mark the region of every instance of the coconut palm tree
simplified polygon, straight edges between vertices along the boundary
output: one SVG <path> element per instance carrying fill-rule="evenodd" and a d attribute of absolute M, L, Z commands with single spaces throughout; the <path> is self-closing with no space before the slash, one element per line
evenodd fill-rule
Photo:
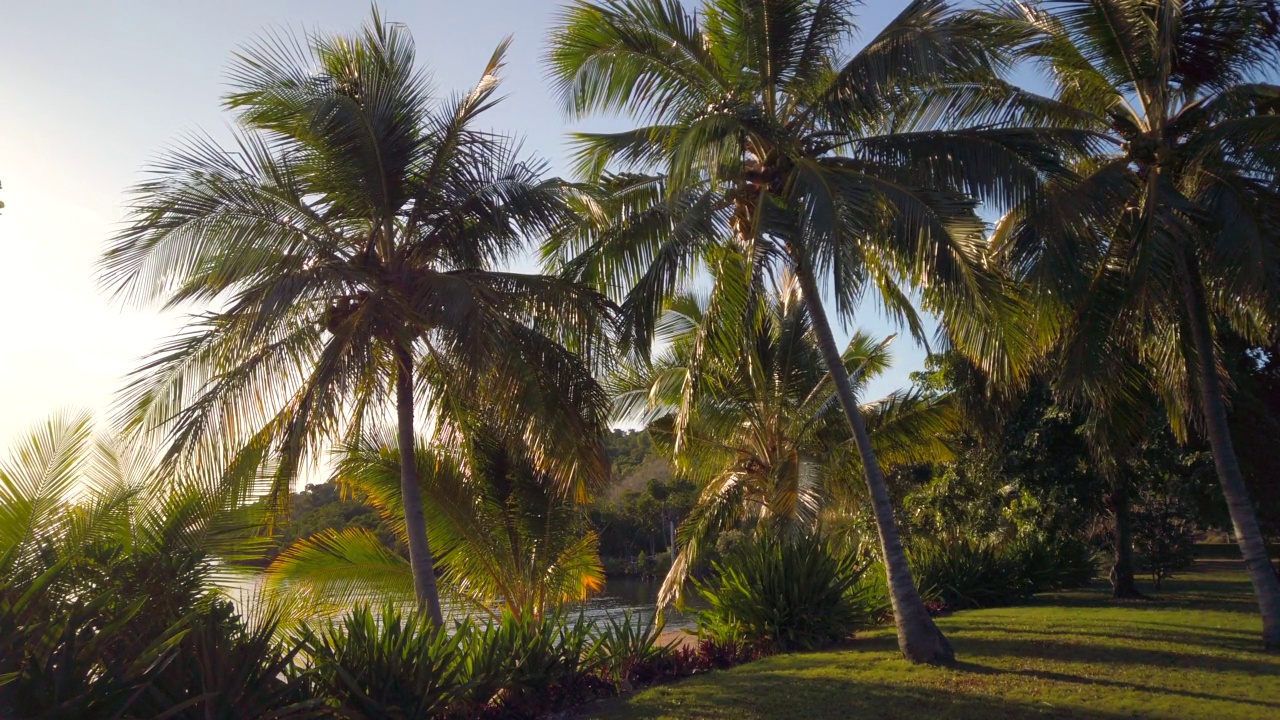
<path fill-rule="evenodd" d="M 499 268 L 533 236 L 564 223 L 566 208 L 560 183 L 542 179 L 542 164 L 522 157 L 513 141 L 476 126 L 495 102 L 505 43 L 498 47 L 474 90 L 448 99 L 433 96 L 406 30 L 375 15 L 361 33 L 351 36 L 269 37 L 237 55 L 226 105 L 239 114 L 234 148 L 198 138 L 168 155 L 137 190 L 130 221 L 100 261 L 103 280 L 119 296 L 132 301 L 159 301 L 168 308 L 209 305 L 136 373 L 121 402 L 128 427 L 169 434 L 173 460 L 274 472 L 273 505 L 281 510 L 295 476 L 329 444 L 356 436 L 367 418 L 397 417 L 406 532 L 416 596 L 438 622 L 442 618 L 413 452 L 416 423 L 425 416 L 438 439 L 457 438 L 479 412 L 504 436 L 522 438 L 525 454 L 563 494 L 583 493 L 608 477 L 601 438 L 608 400 L 591 377 L 589 363 L 608 304 L 601 295 L 557 278 L 504 272 Z"/>
<path fill-rule="evenodd" d="M 941 317 L 945 340 L 981 360 L 984 368 L 1001 373 L 1032 346 L 1020 308 L 982 261 L 984 223 L 975 211 L 980 200 L 1004 208 L 1023 199 L 1049 175 L 1063 172 L 1057 150 L 1089 143 L 1088 135 L 1069 130 L 1039 132 L 1020 125 L 1058 117 L 1055 104 L 1032 99 L 995 78 L 1001 61 L 986 50 L 987 30 L 940 0 L 916 0 L 857 53 L 847 54 L 854 28 L 850 0 L 705 0 L 695 12 L 676 0 L 602 0 L 569 4 L 553 31 L 547 65 L 567 113 L 575 119 L 597 113 L 624 114 L 639 125 L 623 132 L 575 135 L 578 175 L 603 182 L 603 192 L 585 194 L 582 204 L 588 227 L 547 246 L 546 253 L 561 269 L 623 295 L 624 339 L 644 355 L 665 299 L 703 274 L 715 278 L 695 356 L 734 351 L 752 299 L 765 292 L 765 277 L 786 266 L 796 274 L 819 347 L 862 459 L 886 564 L 901 650 L 912 661 L 946 662 L 954 653 L 926 612 L 907 565 L 884 479 L 819 291 L 829 287 L 839 316 L 846 319 L 868 295 L 921 340 L 924 328 L 911 300 L 917 290 L 924 307 Z"/>
<path fill-rule="evenodd" d="M 678 552 L 658 598 L 660 608 L 678 600 L 690 571 L 719 531 L 744 526 L 768 533 L 811 533 L 817 530 L 826 497 L 849 495 L 848 479 L 861 473 L 838 402 L 794 277 L 784 274 L 781 292 L 770 296 L 760 324 L 752 327 L 738 353 L 712 359 L 698 374 L 699 387 L 691 398 L 682 391 L 689 376 L 705 304 L 691 295 L 676 296 L 661 320 L 663 347 L 652 363 L 637 363 L 611 381 L 618 420 L 644 423 L 659 449 L 670 454 L 680 475 L 694 480 L 702 489 L 698 501 L 678 531 Z M 886 468 L 899 463 L 940 461 L 950 454 L 939 438 L 953 429 L 954 414 L 946 396 L 903 390 L 861 406 L 877 460 Z M 890 366 L 889 339 L 881 341 L 855 332 L 842 354 L 842 366 L 857 391 Z M 690 417 L 678 449 L 674 429 L 677 415 Z"/>
<path fill-rule="evenodd" d="M 1219 323 L 1253 342 L 1272 342 L 1280 327 L 1280 86 L 1263 82 L 1280 67 L 1280 9 L 1270 0 L 1058 0 L 1004 5 L 990 14 L 997 30 L 1022 57 L 1042 68 L 1054 83 L 1057 101 L 1074 108 L 1110 146 L 1083 162 L 1081 181 L 1061 184 L 1002 220 L 995 238 L 1011 266 L 1034 286 L 1047 313 L 1064 331 L 1060 388 L 1098 405 L 1131 403 L 1120 390 L 1154 384 L 1177 432 L 1196 426 L 1207 435 L 1236 535 L 1262 609 L 1265 647 L 1280 651 L 1280 584 L 1271 568 L 1228 429 L 1223 360 L 1215 338 Z"/>
<path fill-rule="evenodd" d="M 472 612 L 538 617 L 566 603 L 583 601 L 603 587 L 603 570 L 598 557 L 598 539 L 587 523 L 582 506 L 556 492 L 552 481 L 521 456 L 483 432 L 473 434 L 464 450 L 416 445 L 416 461 L 431 544 L 437 554 L 437 566 L 450 596 Z M 327 531 L 299 541 L 284 550 L 267 569 L 268 584 L 320 602 L 294 603 L 305 607 L 346 609 L 354 602 L 413 597 L 412 574 L 407 560 L 368 529 L 351 527 L 340 531 Z M 368 499 L 385 518 L 401 544 L 405 541 L 404 507 L 400 481 L 400 454 L 394 437 L 388 432 L 373 431 L 341 449 L 332 480 L 343 488 Z"/>

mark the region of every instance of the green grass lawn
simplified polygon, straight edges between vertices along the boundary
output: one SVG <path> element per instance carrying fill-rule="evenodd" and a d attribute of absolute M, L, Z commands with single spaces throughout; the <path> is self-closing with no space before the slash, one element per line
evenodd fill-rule
<path fill-rule="evenodd" d="M 728 720 L 840 718 L 972 718 L 983 720 L 1032 717 L 1077 718 L 1280 718 L 1280 658 L 1258 652 L 1261 622 L 1240 562 L 1206 559 L 1146 601 L 1114 603 L 1103 588 L 1041 596 L 1028 606 L 963 612 L 939 621 L 956 649 L 959 663 L 951 668 L 912 666 L 901 660 L 891 630 L 869 632 L 844 649 L 776 657 L 643 691 L 629 698 L 589 708 L 582 717 L 641 719 L 711 718 Z"/>

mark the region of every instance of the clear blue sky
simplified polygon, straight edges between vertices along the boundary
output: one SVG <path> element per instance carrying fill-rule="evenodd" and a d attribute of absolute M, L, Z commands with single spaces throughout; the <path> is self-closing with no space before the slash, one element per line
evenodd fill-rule
<path fill-rule="evenodd" d="M 369 4 L 360 1 L 316 0 L 41 0 L 5 3 L 0 22 L 0 196 L 7 206 L 0 214 L 0 451 L 10 446 L 15 435 L 62 407 L 86 407 L 103 414 L 124 376 L 180 319 L 116 307 L 93 285 L 92 268 L 98 253 L 124 216 L 124 189 L 139 179 L 142 168 L 184 133 L 198 129 L 225 138 L 229 117 L 219 109 L 226 69 L 234 51 L 266 29 L 350 31 L 368 18 Z M 560 3 L 550 0 L 387 1 L 378 4 L 386 19 L 407 24 L 416 38 L 420 60 L 430 67 L 442 92 L 471 87 L 496 44 L 508 34 L 515 35 L 503 84 L 508 98 L 489 115 L 493 127 L 522 135 L 527 149 L 549 158 L 556 173 L 563 171 L 565 125 L 543 79 L 540 61 L 549 25 Z M 924 353 L 904 339 L 896 343 L 897 369 L 871 390 L 879 393 L 906 383 L 907 373 L 918 368 Z M 866 35 L 873 34 L 906 5 L 905 0 L 868 0 L 857 21 Z M 869 309 L 859 324 L 883 335 L 891 330 Z"/>

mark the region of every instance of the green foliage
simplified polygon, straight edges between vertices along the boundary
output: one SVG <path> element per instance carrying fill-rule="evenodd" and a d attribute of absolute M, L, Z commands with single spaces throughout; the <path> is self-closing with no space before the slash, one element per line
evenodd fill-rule
<path fill-rule="evenodd" d="M 601 554 L 607 557 L 627 558 L 644 553 L 651 557 L 672 549 L 672 529 L 681 525 L 697 501 L 698 489 L 694 483 L 681 479 L 659 480 L 655 478 L 648 481 L 641 490 L 626 490 L 614 500 L 603 499 L 591 506 L 590 519 L 600 536 Z"/>
<path fill-rule="evenodd" d="M 500 622 L 491 623 L 475 632 L 467 651 L 467 670 L 472 682 L 470 691 L 473 701 L 495 710 L 495 716 L 519 718 L 536 716 L 548 708 L 584 699 L 600 688 L 596 677 L 597 659 L 592 651 L 595 644 L 591 624 L 559 610 L 539 618 L 527 613 L 520 615 L 504 614 Z"/>
<path fill-rule="evenodd" d="M 464 625 L 454 634 L 434 630 L 426 614 L 402 613 L 391 606 L 376 614 L 366 606 L 360 606 L 341 619 L 316 628 L 304 625 L 296 635 L 315 671 L 317 689 L 337 702 L 341 712 L 357 718 L 413 718 L 442 714 L 463 702 L 467 682 L 462 649 L 472 633 L 471 625 Z"/>
<path fill-rule="evenodd" d="M 946 540 L 917 541 L 908 551 L 912 569 L 922 596 L 948 609 L 976 608 L 1012 604 L 1029 596 L 1031 592 L 1030 584 L 1009 557 L 1005 556 L 994 543 L 966 538 L 953 538 Z"/>
<path fill-rule="evenodd" d="M 941 610 L 993 607 L 1015 604 L 1038 592 L 1081 586 L 1088 583 L 1096 572 L 1095 554 L 1082 542 L 1072 537 L 1054 538 L 1038 534 L 1030 534 L 1014 540 L 1001 542 L 959 537 L 944 539 L 917 539 L 907 548 L 911 566 L 921 595 Z"/>
<path fill-rule="evenodd" d="M 299 540 L 328 531 L 341 531 L 350 528 L 359 528 L 374 533 L 385 546 L 396 548 L 397 539 L 389 524 L 378 513 L 377 508 L 356 493 L 330 481 L 316 484 L 308 484 L 303 491 L 294 493 L 288 503 L 289 515 L 277 524 L 269 557 L 274 558 L 281 551 Z"/>
<path fill-rule="evenodd" d="M 595 534 L 589 529 L 582 506 L 557 492 L 554 481 L 516 452 L 479 430 L 453 448 L 417 444 L 416 459 L 430 544 L 436 556 L 442 593 L 464 604 L 470 610 L 497 618 L 504 612 L 543 614 L 562 604 L 584 600 L 600 589 L 603 581 Z M 326 531 L 298 541 L 284 550 L 265 571 L 271 588 L 320 600 L 318 609 L 345 608 L 360 602 L 412 598 L 413 586 L 408 561 L 397 548 L 407 543 L 401 490 L 400 455 L 389 433 L 368 432 L 340 449 L 333 482 L 366 498 L 398 541 L 393 547 L 365 527 Z"/>
<path fill-rule="evenodd" d="M 141 718 L 163 717 L 175 720 L 256 720 L 263 718 L 300 720 L 331 717 L 324 698 L 315 692 L 312 669 L 296 662 L 303 645 L 295 641 L 284 643 L 277 640 L 278 618 L 270 615 L 251 625 L 246 625 L 229 602 L 219 601 L 183 623 L 184 634 L 171 655 L 159 668 L 155 678 L 146 685 L 130 708 L 130 716 Z"/>
<path fill-rule="evenodd" d="M 361 606 L 347 616 L 314 629 L 305 625 L 297 635 L 309 663 L 313 663 L 318 692 L 333 701 L 344 715 L 354 718 L 531 718 L 592 697 L 608 695 L 634 684 L 687 673 L 688 663 L 681 664 L 670 649 L 657 644 L 660 628 L 651 621 L 641 622 L 628 615 L 601 628 L 560 611 L 537 617 L 530 613 L 502 615 L 501 620 L 482 625 L 466 620 L 448 631 L 436 630 L 425 616 L 388 607 L 377 613 Z"/>
<path fill-rule="evenodd" d="M 655 479 L 665 482 L 670 479 L 670 467 L 666 460 L 658 453 L 647 431 L 627 431 L 615 429 L 605 435 L 604 443 L 611 462 L 612 475 L 614 483 L 624 483 L 640 468 L 658 466 L 662 471 Z M 633 487 L 626 489 L 637 489 Z"/>
<path fill-rule="evenodd" d="M 814 530 L 823 512 L 842 500 L 846 505 L 861 502 L 864 490 L 848 480 L 862 474 L 860 457 L 854 449 L 825 364 L 814 339 L 812 323 L 793 277 L 785 274 L 776 296 L 759 297 L 753 310 L 757 325 L 742 332 L 738 344 L 722 347 L 714 358 L 703 354 L 701 326 L 711 309 L 708 300 L 690 295 L 676 296 L 662 317 L 665 346 L 651 362 L 635 362 L 620 368 L 611 381 L 620 418 L 644 422 L 659 449 L 670 458 L 680 478 L 694 482 L 697 492 L 676 536 L 677 553 L 658 600 L 664 606 L 679 600 L 687 578 L 706 567 L 720 533 L 734 530 L 802 533 Z M 871 441 L 882 467 L 944 459 L 950 454 L 939 438 L 950 431 L 954 417 L 946 395 L 907 390 L 861 405 Z M 890 366 L 889 339 L 879 340 L 858 331 L 843 352 L 845 371 L 858 391 Z"/>
<path fill-rule="evenodd" d="M 644 618 L 625 612 L 619 617 L 611 616 L 603 627 L 598 628 L 596 646 L 592 652 L 599 658 L 601 674 L 621 689 L 631 689 L 638 682 L 650 681 L 668 665 L 673 653 L 670 647 L 659 642 L 663 627 L 656 613 Z"/>
<path fill-rule="evenodd" d="M 1189 568 L 1195 560 L 1195 527 L 1188 518 L 1192 514 L 1184 500 L 1174 495 L 1158 495 L 1151 493 L 1144 497 L 1142 505 L 1133 511 L 1133 533 L 1134 547 L 1140 555 L 1143 569 L 1150 574 L 1157 590 L 1161 588 L 1162 582 L 1176 572 Z"/>
<path fill-rule="evenodd" d="M 270 629 L 251 638 L 231 629 L 227 608 L 214 601 L 214 579 L 228 564 L 257 557 L 263 543 L 252 534 L 260 515 L 249 501 L 253 488 L 236 475 L 195 474 L 170 475 L 174 468 L 160 465 L 158 456 L 109 438 L 93 441 L 87 416 L 54 419 L 35 430 L 0 466 L 0 631 L 0 716 L 20 718 L 136 717 L 198 713 L 200 717 L 233 717 L 222 701 L 257 707 L 267 714 L 292 708 L 296 694 L 275 692 L 274 680 L 255 687 L 222 686 L 218 698 L 208 694 L 215 685 L 234 676 L 212 678 L 203 671 L 234 670 L 243 678 L 275 678 L 287 664 L 282 654 L 262 643 L 272 635 Z M 209 629 L 211 615 L 220 616 L 218 628 Z M 73 501 L 69 490 L 78 485 L 81 489 Z"/>
<path fill-rule="evenodd" d="M 698 615 L 699 633 L 718 642 L 742 640 L 767 643 L 777 650 L 811 649 L 849 638 L 855 630 L 871 621 L 851 600 L 851 593 L 865 569 L 854 557 L 832 552 L 824 541 L 810 535 L 784 539 L 760 535 L 737 548 L 721 562 L 713 564 L 712 576 L 705 582 L 694 581 L 696 589 L 711 607 Z"/>
<path fill-rule="evenodd" d="M 1030 533 L 1003 545 L 1001 552 L 1018 576 L 1024 579 L 1031 593 L 1083 587 L 1091 582 L 1097 572 L 1098 559 L 1096 550 L 1080 539 L 1070 536 L 1051 536 L 1041 533 Z"/>

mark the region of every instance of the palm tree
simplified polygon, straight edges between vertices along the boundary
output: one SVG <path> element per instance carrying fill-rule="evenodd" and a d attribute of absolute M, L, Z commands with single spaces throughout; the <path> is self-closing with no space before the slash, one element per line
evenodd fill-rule
<path fill-rule="evenodd" d="M 432 448 L 419 443 L 416 449 L 417 474 L 423 481 L 423 500 L 431 544 L 437 553 L 437 567 L 451 594 L 468 609 L 500 618 L 504 610 L 516 617 L 539 616 L 566 603 L 584 601 L 604 586 L 596 534 L 588 527 L 582 506 L 554 492 L 554 483 L 519 454 L 479 432 L 460 455 L 455 448 Z M 338 531 L 328 531 L 301 540 L 286 548 L 265 572 L 271 586 L 311 594 L 321 608 L 348 608 L 354 601 L 413 597 L 412 573 L 406 560 L 367 529 L 354 527 Z M 399 451 L 392 434 L 374 432 L 343 448 L 332 479 L 347 491 L 359 493 L 378 509 L 402 544 L 405 540 L 405 515 L 401 488 Z"/>
<path fill-rule="evenodd" d="M 987 31 L 967 14 L 953 14 L 942 0 L 916 0 L 855 55 L 845 54 L 853 29 L 850 0 L 707 0 L 694 12 L 675 0 L 602 0 L 573 3 L 563 11 L 552 38 L 548 67 L 569 116 L 619 112 L 640 124 L 624 133 L 575 135 L 577 168 L 583 179 L 603 181 L 605 193 L 588 193 L 581 202 L 589 223 L 582 233 L 557 239 L 545 252 L 565 270 L 624 295 L 624 338 L 644 355 L 665 298 L 708 271 L 715 280 L 694 355 L 700 360 L 722 350 L 733 351 L 753 298 L 764 292 L 764 277 L 785 265 L 796 274 L 820 350 L 863 462 L 889 580 L 901 650 L 912 661 L 947 662 L 954 653 L 927 613 L 909 571 L 883 475 L 821 298 L 820 287 L 831 288 L 838 314 L 846 320 L 868 293 L 922 341 L 924 328 L 911 301 L 916 290 L 926 309 L 941 317 L 944 338 L 1000 374 L 1031 347 L 1020 308 L 982 261 L 984 223 L 975 211 L 979 200 L 1005 208 L 1028 196 L 1047 175 L 1064 171 L 1053 148 L 1089 143 L 1088 135 L 1065 129 L 1049 133 L 1010 126 L 1056 118 L 1055 104 L 1030 100 L 995 77 L 1000 62 L 986 50 Z"/>
<path fill-rule="evenodd" d="M 1097 404 L 1133 403 L 1122 390 L 1154 383 L 1178 433 L 1195 424 L 1207 434 L 1235 532 L 1261 607 L 1266 648 L 1280 651 L 1280 583 L 1271 569 L 1255 512 L 1244 484 L 1228 427 L 1223 364 L 1215 337 L 1218 322 L 1253 342 L 1273 341 L 1280 324 L 1280 86 L 1261 82 L 1280 66 L 1280 9 L 1268 0 L 1057 0 L 1006 5 L 990 14 L 999 31 L 1024 58 L 1046 70 L 1055 84 L 1057 101 L 1074 108 L 1110 146 L 1083 162 L 1080 182 L 1062 184 L 1003 220 L 996 237 L 1012 266 L 1036 288 L 1049 313 L 1066 331 L 1060 371 L 1064 389 Z"/>
<path fill-rule="evenodd" d="M 266 464 L 274 471 L 273 506 L 282 508 L 296 474 L 329 443 L 355 438 L 366 419 L 397 415 L 406 532 L 416 596 L 437 622 L 442 618 L 413 452 L 416 420 L 425 414 L 439 439 L 462 437 L 479 412 L 504 436 L 522 438 L 527 456 L 563 494 L 585 493 L 608 476 L 601 438 L 608 400 L 591 377 L 589 365 L 608 303 L 600 294 L 557 278 L 503 272 L 497 268 L 532 236 L 564 223 L 566 207 L 560 183 L 542 179 L 542 165 L 522 158 L 511 140 L 475 126 L 495 103 L 505 43 L 497 49 L 474 90 L 450 99 L 435 99 L 415 59 L 413 41 L 402 26 L 383 23 L 377 13 L 356 36 L 270 37 L 238 55 L 226 104 L 238 113 L 239 132 L 233 150 L 200 138 L 171 153 L 137 189 L 130 225 L 116 237 L 101 262 L 104 283 L 129 301 L 160 300 L 167 307 L 212 304 L 138 370 L 122 401 L 128 427 L 169 433 L 172 459 L 255 470 Z"/>
<path fill-rule="evenodd" d="M 619 420 L 644 422 L 659 448 L 672 455 L 677 471 L 700 486 L 699 500 L 682 524 L 678 536 L 678 552 L 658 598 L 660 608 L 678 600 L 690 571 L 718 532 L 743 525 L 772 533 L 811 533 L 818 530 L 825 499 L 833 493 L 844 496 L 846 478 L 860 470 L 850 449 L 848 430 L 794 278 L 785 274 L 780 294 L 769 298 L 761 323 L 751 329 L 738 353 L 712 359 L 698 376 L 699 386 L 691 398 L 683 394 L 706 305 L 694 296 L 677 296 L 662 320 L 664 346 L 652 363 L 637 363 L 612 382 Z M 950 454 L 939 438 L 952 430 L 953 412 L 946 396 L 904 390 L 861 406 L 877 458 L 884 468 L 903 463 L 943 460 Z M 842 367 L 857 390 L 890 366 L 889 343 L 855 332 L 842 354 Z M 678 450 L 673 432 L 678 414 L 690 417 Z"/>

